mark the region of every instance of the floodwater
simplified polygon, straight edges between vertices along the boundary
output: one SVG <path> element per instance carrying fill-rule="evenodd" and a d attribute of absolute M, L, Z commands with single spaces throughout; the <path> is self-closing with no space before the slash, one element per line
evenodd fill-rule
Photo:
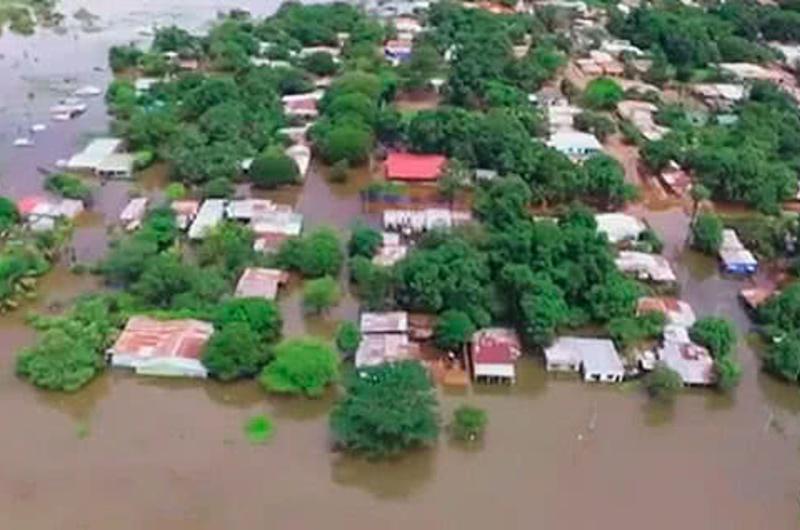
<path fill-rule="evenodd" d="M 652 405 L 635 385 L 590 386 L 571 379 L 548 377 L 534 357 L 521 361 L 517 386 L 442 393 L 442 416 L 464 401 L 486 408 L 491 419 L 486 439 L 479 447 L 465 448 L 442 439 L 435 448 L 380 465 L 331 453 L 326 421 L 334 392 L 317 401 L 266 397 L 256 383 L 226 385 L 210 382 L 149 380 L 117 372 L 104 375 L 74 396 L 38 392 L 13 375 L 13 355 L 34 337 L 23 321 L 27 310 L 54 310 L 81 292 L 98 288 L 92 277 L 71 275 L 60 267 L 43 280 L 38 301 L 0 320 L 0 416 L 3 420 L 0 459 L 0 526 L 3 530 L 108 529 L 333 528 L 451 528 L 480 529 L 500 525 L 508 529 L 793 529 L 800 525 L 800 389 L 780 383 L 760 372 L 757 353 L 744 338 L 750 324 L 734 296 L 743 282 L 719 277 L 712 260 L 682 249 L 688 221 L 680 207 L 642 211 L 666 243 L 665 255 L 675 260 L 684 298 L 691 302 L 698 314 L 725 314 L 734 318 L 742 334 L 739 352 L 745 371 L 742 384 L 731 398 L 708 391 L 685 391 L 672 406 Z M 107 125 L 100 101 L 94 101 L 88 114 L 73 122 L 54 124 L 30 150 L 11 150 L 10 143 L 27 122 L 41 120 L 60 92 L 41 87 L 51 80 L 76 79 L 71 85 L 106 83 L 109 73 L 92 69 L 104 65 L 107 45 L 136 38 L 136 29 L 158 20 L 199 27 L 223 7 L 260 7 L 253 12 L 268 12 L 275 4 L 205 2 L 185 0 L 104 3 L 94 0 L 79 5 L 70 1 L 63 11 L 69 14 L 82 5 L 101 16 L 99 33 L 42 34 L 27 39 L 5 34 L 0 40 L 0 107 L 0 193 L 16 197 L 40 192 L 41 178 L 35 168 L 70 154 L 88 135 L 102 133 Z M 356 175 L 349 184 L 331 184 L 315 169 L 302 189 L 276 192 L 306 215 L 309 226 L 328 223 L 344 229 L 363 210 L 355 192 L 368 173 Z M 94 212 L 81 222 L 74 241 L 81 259 L 91 260 L 103 253 L 107 223 L 117 215 L 129 192 L 125 184 L 110 184 L 99 191 Z M 288 333 L 331 334 L 339 318 L 352 318 L 357 304 L 350 296 L 329 316 L 304 320 L 296 282 L 281 297 Z M 276 434 L 267 446 L 250 446 L 241 429 L 247 417 L 267 412 L 276 422 Z"/>

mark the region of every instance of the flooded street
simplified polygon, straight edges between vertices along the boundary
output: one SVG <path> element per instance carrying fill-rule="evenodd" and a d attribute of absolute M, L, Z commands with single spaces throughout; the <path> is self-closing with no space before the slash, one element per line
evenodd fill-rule
<path fill-rule="evenodd" d="M 735 296 L 745 282 L 720 277 L 714 260 L 683 249 L 689 218 L 679 207 L 639 209 L 665 242 L 664 255 L 675 263 L 683 297 L 699 315 L 724 314 L 736 322 L 740 331 L 739 356 L 745 371 L 739 388 L 728 398 L 709 390 L 683 392 L 672 406 L 654 405 L 635 384 L 590 387 L 573 379 L 547 376 L 539 360 L 530 356 L 519 363 L 517 385 L 442 392 L 442 417 L 464 401 L 485 408 L 489 416 L 488 434 L 479 448 L 465 449 L 442 438 L 436 448 L 377 465 L 330 452 L 327 419 L 334 392 L 317 401 L 268 397 L 255 382 L 235 384 L 148 379 L 110 371 L 74 395 L 45 393 L 14 377 L 15 352 L 32 341 L 33 331 L 24 324 L 26 311 L 56 308 L 81 292 L 100 288 L 91 276 L 75 276 L 60 267 L 41 281 L 39 300 L 0 320 L 0 415 L 3 424 L 0 457 L 0 530 L 126 530 L 313 529 L 482 529 L 501 525 L 505 529 L 789 530 L 800 527 L 800 390 L 762 374 L 756 352 L 745 339 L 750 323 Z M 72 154 L 88 136 L 105 133 L 109 122 L 100 99 L 91 99 L 88 114 L 68 123 L 47 122 L 47 108 L 79 85 L 107 83 L 106 54 L 109 45 L 140 39 L 136 31 L 155 22 L 202 28 L 217 11 L 240 6 L 262 15 L 276 8 L 275 2 L 183 0 L 79 3 L 69 0 L 62 10 L 69 16 L 81 6 L 100 16 L 101 32 L 87 33 L 72 28 L 66 36 L 44 31 L 29 39 L 5 33 L 0 42 L 0 194 L 16 198 L 40 191 L 43 178 L 36 168 Z M 363 209 L 356 191 L 369 179 L 367 171 L 353 175 L 347 184 L 330 184 L 316 168 L 301 188 L 266 195 L 297 206 L 309 228 L 327 223 L 346 230 Z M 107 239 L 106 224 L 115 219 L 127 199 L 128 184 L 112 183 L 96 190 L 94 210 L 81 220 L 73 243 L 82 262 L 102 257 Z M 299 281 L 280 294 L 287 334 L 332 334 L 339 319 L 357 315 L 357 301 L 349 296 L 326 318 L 303 319 Z M 266 446 L 249 445 L 241 429 L 247 417 L 265 412 L 275 420 L 276 434 Z M 49 124 L 31 149 L 12 149 L 11 141 L 38 120 Z"/>

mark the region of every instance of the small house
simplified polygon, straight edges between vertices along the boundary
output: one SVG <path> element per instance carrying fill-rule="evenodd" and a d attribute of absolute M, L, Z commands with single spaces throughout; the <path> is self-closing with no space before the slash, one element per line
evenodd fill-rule
<path fill-rule="evenodd" d="M 148 199 L 143 197 L 131 199 L 121 213 L 119 218 L 126 231 L 132 231 L 139 228 L 147 210 Z"/>
<path fill-rule="evenodd" d="M 303 215 L 294 211 L 283 209 L 277 209 L 274 211 L 261 213 L 250 220 L 250 227 L 257 236 L 263 236 L 271 234 L 278 234 L 285 237 L 293 237 L 301 235 L 303 224 Z"/>
<path fill-rule="evenodd" d="M 385 162 L 384 166 L 386 179 L 413 182 L 429 182 L 436 181 L 441 175 L 445 167 L 447 160 L 444 156 L 432 154 L 418 154 L 394 152 L 390 152 Z"/>
<path fill-rule="evenodd" d="M 602 146 L 593 134 L 577 131 L 560 131 L 551 135 L 547 143 L 551 147 L 571 158 L 578 159 L 585 158 L 602 151 Z"/>
<path fill-rule="evenodd" d="M 94 172 L 108 157 L 118 152 L 122 145 L 122 140 L 115 138 L 99 138 L 92 141 L 80 152 L 72 156 L 66 163 L 66 168 L 72 170 L 86 170 Z"/>
<path fill-rule="evenodd" d="M 363 334 L 355 355 L 354 365 L 358 368 L 376 366 L 381 364 L 416 359 L 419 354 L 419 346 L 411 342 L 406 334 L 384 333 L 374 333 L 372 334 Z"/>
<path fill-rule="evenodd" d="M 719 251 L 719 255 L 723 271 L 727 273 L 747 275 L 754 274 L 758 268 L 758 262 L 751 252 L 744 247 L 734 229 L 724 229 L 722 236 L 723 240 Z"/>
<path fill-rule="evenodd" d="M 288 281 L 288 273 L 282 270 L 274 269 L 252 267 L 248 267 L 243 272 L 237 284 L 234 296 L 238 298 L 248 298 L 252 297 L 261 298 L 272 300 L 276 299 L 279 287 Z"/>
<path fill-rule="evenodd" d="M 559 337 L 550 347 L 544 349 L 547 371 L 582 371 L 584 381 L 591 382 L 622 382 L 625 372 L 622 362 L 612 341 L 608 339 L 573 337 Z"/>
<path fill-rule="evenodd" d="M 657 359 L 680 375 L 685 386 L 707 386 L 715 383 L 714 360 L 707 349 L 692 342 L 685 327 L 673 325 L 667 325 L 664 331 L 664 339 L 661 347 L 657 349 L 656 354 Z"/>
<path fill-rule="evenodd" d="M 473 334 L 470 343 L 473 379 L 477 382 L 493 382 L 514 383 L 516 378 L 515 367 L 516 360 L 521 356 L 521 344 L 515 331 L 507 328 L 490 328 L 481 330 Z"/>
<path fill-rule="evenodd" d="M 205 346 L 214 331 L 212 324 L 194 319 L 160 320 L 145 316 L 134 316 L 129 319 L 125 327 L 111 348 L 107 349 L 107 357 L 112 366 L 117 367 L 131 368 L 139 375 L 192 377 L 197 378 L 207 378 L 207 371 L 200 359 Z"/>
<path fill-rule="evenodd" d="M 669 192 L 678 197 L 683 197 L 687 196 L 692 186 L 692 179 L 676 162 L 671 160 L 661 172 L 659 177 L 663 185 Z"/>
<path fill-rule="evenodd" d="M 268 199 L 250 198 L 246 199 L 232 200 L 227 203 L 226 210 L 226 214 L 228 218 L 239 221 L 249 221 L 269 214 L 278 211 L 284 211 L 291 212 L 292 208 L 287 205 L 279 205 Z"/>
<path fill-rule="evenodd" d="M 97 165 L 94 170 L 95 174 L 99 177 L 106 179 L 131 179 L 133 174 L 135 159 L 134 155 L 127 153 L 113 153 L 102 159 Z"/>
<path fill-rule="evenodd" d="M 189 229 L 188 235 L 190 239 L 196 240 L 205 238 L 213 228 L 214 228 L 223 220 L 225 208 L 225 201 L 221 199 L 207 199 L 202 204 L 196 216 Z"/>
<path fill-rule="evenodd" d="M 749 288 L 743 289 L 738 293 L 747 308 L 751 310 L 756 310 L 770 298 L 776 292 L 774 288 L 757 287 L 753 288 Z"/>
<path fill-rule="evenodd" d="M 647 101 L 631 100 L 625 100 L 617 103 L 617 112 L 620 117 L 629 122 L 648 140 L 653 141 L 661 139 L 670 129 L 659 125 L 655 123 L 654 116 L 658 109 L 656 105 Z"/>
<path fill-rule="evenodd" d="M 599 233 L 604 233 L 612 244 L 617 244 L 626 241 L 635 241 L 647 228 L 643 222 L 635 217 L 624 213 L 614 212 L 610 213 L 595 214 L 595 220 L 597 224 L 597 229 Z"/>
<path fill-rule="evenodd" d="M 408 314 L 404 311 L 395 311 L 393 312 L 365 312 L 361 314 L 360 321 L 360 330 L 363 335 L 372 334 L 385 334 L 389 333 L 398 334 L 407 334 L 409 329 L 408 324 Z"/>
<path fill-rule="evenodd" d="M 399 234 L 387 232 L 384 232 L 382 236 L 382 243 L 372 260 L 374 264 L 387 267 L 393 265 L 407 256 L 408 246 L 402 243 Z"/>
<path fill-rule="evenodd" d="M 649 281 L 656 283 L 668 283 L 675 282 L 677 279 L 668 261 L 663 256 L 641 252 L 633 251 L 620 251 L 615 261 L 616 266 L 621 272 L 635 275 L 638 279 Z"/>
<path fill-rule="evenodd" d="M 297 167 L 300 180 L 304 180 L 307 174 L 310 165 L 311 157 L 311 151 L 308 146 L 301 144 L 295 144 L 285 150 L 285 154 L 292 159 Z"/>
<path fill-rule="evenodd" d="M 180 200 L 178 201 L 172 201 L 170 207 L 175 214 L 177 227 L 181 230 L 186 230 L 197 215 L 200 205 L 199 201 L 191 200 Z"/>
<path fill-rule="evenodd" d="M 641 297 L 637 302 L 636 315 L 640 316 L 649 312 L 657 312 L 664 315 L 667 323 L 688 328 L 692 326 L 696 319 L 695 314 L 690 304 L 686 302 L 673 297 Z"/>

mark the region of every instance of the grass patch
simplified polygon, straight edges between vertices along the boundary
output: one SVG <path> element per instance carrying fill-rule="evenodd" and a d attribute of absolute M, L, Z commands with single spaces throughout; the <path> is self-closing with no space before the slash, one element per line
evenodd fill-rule
<path fill-rule="evenodd" d="M 246 437 L 251 444 L 264 444 L 271 438 L 274 433 L 274 425 L 271 419 L 263 415 L 259 415 L 249 418 L 247 421 L 244 428 Z"/>

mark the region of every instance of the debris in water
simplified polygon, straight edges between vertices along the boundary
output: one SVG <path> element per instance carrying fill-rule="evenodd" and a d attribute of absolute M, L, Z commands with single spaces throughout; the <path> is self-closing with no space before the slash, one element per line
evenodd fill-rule
<path fill-rule="evenodd" d="M 98 96 L 102 94 L 102 90 L 95 86 L 87 85 L 75 90 L 74 95 L 77 97 L 91 97 Z"/>
<path fill-rule="evenodd" d="M 40 123 L 36 123 L 38 124 L 33 124 L 30 129 L 32 133 L 37 133 L 45 131 L 47 128 L 46 124 Z"/>
<path fill-rule="evenodd" d="M 15 147 L 32 147 L 35 145 L 32 139 L 30 138 L 21 137 L 14 140 L 13 145 Z"/>

